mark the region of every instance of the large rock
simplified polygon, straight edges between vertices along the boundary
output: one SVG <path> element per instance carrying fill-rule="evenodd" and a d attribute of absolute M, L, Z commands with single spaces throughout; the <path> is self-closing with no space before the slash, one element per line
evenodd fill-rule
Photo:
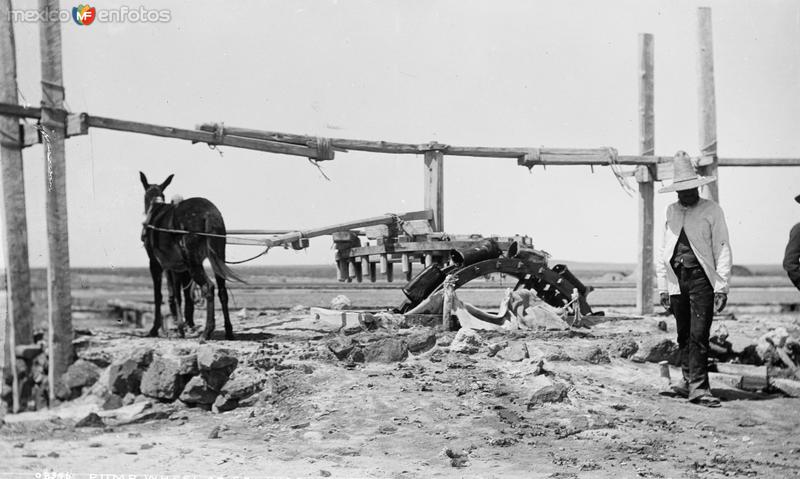
<path fill-rule="evenodd" d="M 466 354 L 473 354 L 478 352 L 485 342 L 476 331 L 468 328 L 461 328 L 456 335 L 450 345 L 450 351 Z"/>
<path fill-rule="evenodd" d="M 437 337 L 435 331 L 422 329 L 411 333 L 406 339 L 409 352 L 417 354 L 427 351 L 434 347 L 436 344 Z"/>
<path fill-rule="evenodd" d="M 390 338 L 385 338 L 365 345 L 363 347 L 364 358 L 366 362 L 378 362 L 387 363 L 403 361 L 408 357 L 408 346 L 404 339 Z"/>
<path fill-rule="evenodd" d="M 119 360 L 112 363 L 109 367 L 109 377 L 108 381 L 109 389 L 112 393 L 122 396 L 130 392 L 136 394 L 140 394 L 140 389 L 141 379 L 144 371 L 152 361 L 153 353 L 152 349 L 146 348 L 139 348 L 127 356 Z"/>
<path fill-rule="evenodd" d="M 519 318 L 520 327 L 524 329 L 544 331 L 555 331 L 568 330 L 569 326 L 561 318 L 551 306 L 541 303 L 533 307 L 527 308 L 523 316 Z"/>
<path fill-rule="evenodd" d="M 101 368 L 105 368 L 109 366 L 113 361 L 112 356 L 108 352 L 101 350 L 93 349 L 78 354 L 79 358 L 90 362 Z"/>
<path fill-rule="evenodd" d="M 77 422 L 75 425 L 76 428 L 93 427 L 104 427 L 105 424 L 102 418 L 97 414 L 91 411 L 89 414 Z"/>
<path fill-rule="evenodd" d="M 663 361 L 667 361 L 673 365 L 679 365 L 679 349 L 677 344 L 670 339 L 666 338 L 660 339 L 656 338 L 654 339 L 646 340 L 639 344 L 638 350 L 630 359 L 635 362 L 652 362 L 657 363 Z"/>
<path fill-rule="evenodd" d="M 562 382 L 554 381 L 547 377 L 542 375 L 538 375 L 533 377 L 527 387 L 531 393 L 528 403 L 529 410 L 538 406 L 549 403 L 560 402 L 564 400 L 567 396 L 567 388 Z"/>
<path fill-rule="evenodd" d="M 59 399 L 73 399 L 79 396 L 84 388 L 90 387 L 96 383 L 101 373 L 101 369 L 94 364 L 85 360 L 79 359 L 69 367 L 62 377 L 63 389 L 59 390 Z"/>
<path fill-rule="evenodd" d="M 142 393 L 146 396 L 161 400 L 172 401 L 178 397 L 193 374 L 197 372 L 193 356 L 189 361 L 182 358 L 163 356 L 156 356 L 142 377 L 140 388 Z"/>
<path fill-rule="evenodd" d="M 625 338 L 614 344 L 612 350 L 614 355 L 626 359 L 632 356 L 638 351 L 639 347 L 638 343 L 632 338 Z"/>
<path fill-rule="evenodd" d="M 497 352 L 496 357 L 511 362 L 519 362 L 529 357 L 529 353 L 526 344 L 523 342 L 516 341 L 511 343 L 506 347 Z"/>
<path fill-rule="evenodd" d="M 197 354 L 191 353 L 193 354 L 182 355 L 177 357 L 178 365 L 178 373 L 184 375 L 189 375 L 193 376 L 199 374 L 199 368 L 197 358 Z"/>
<path fill-rule="evenodd" d="M 222 348 L 218 348 L 208 344 L 204 344 L 199 347 L 196 354 L 198 367 L 201 372 L 218 369 L 234 369 L 238 363 L 238 359 L 229 351 Z"/>
<path fill-rule="evenodd" d="M 194 376 L 186 385 L 179 397 L 181 401 L 189 405 L 196 405 L 211 406 L 219 394 L 217 391 L 209 387 L 201 376 Z"/>
<path fill-rule="evenodd" d="M 215 400 L 213 405 L 219 412 L 230 410 L 238 407 L 240 401 L 249 397 L 258 392 L 262 389 L 266 379 L 258 370 L 251 368 L 241 368 L 236 370 L 222 388 L 219 395 Z"/>
<path fill-rule="evenodd" d="M 200 374 L 208 387 L 215 391 L 219 392 L 238 363 L 238 359 L 229 351 L 221 348 L 217 348 L 210 345 L 202 345 L 197 350 L 197 363 Z"/>
<path fill-rule="evenodd" d="M 586 361 L 593 364 L 607 364 L 611 362 L 610 356 L 607 351 L 600 347 L 595 345 L 583 351 L 579 354 L 578 359 Z"/>
<path fill-rule="evenodd" d="M 330 351 L 340 360 L 344 360 L 350 354 L 354 347 L 355 343 L 352 338 L 348 337 L 337 337 L 327 342 L 327 346 Z"/>

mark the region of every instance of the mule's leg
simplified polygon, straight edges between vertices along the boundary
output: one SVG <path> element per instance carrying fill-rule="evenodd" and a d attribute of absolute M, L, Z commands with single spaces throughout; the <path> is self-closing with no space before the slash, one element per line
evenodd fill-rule
<path fill-rule="evenodd" d="M 158 332 L 162 325 L 161 309 L 162 297 L 161 286 L 163 270 L 157 260 L 151 259 L 149 264 L 154 290 L 154 323 L 148 335 L 151 337 L 158 337 Z"/>
<path fill-rule="evenodd" d="M 224 318 L 225 338 L 228 340 L 233 340 L 234 336 L 232 330 L 232 326 L 230 320 L 228 306 L 228 297 L 225 278 L 219 275 L 215 275 L 218 291 L 218 295 L 220 300 Z"/>
<path fill-rule="evenodd" d="M 185 337 L 184 322 L 181 307 L 181 300 L 182 282 L 183 275 L 180 273 L 169 272 L 168 277 L 171 281 L 172 286 L 171 309 L 176 322 L 178 333 L 181 338 Z"/>
<path fill-rule="evenodd" d="M 194 300 L 192 296 L 192 284 L 191 286 L 192 279 L 190 274 L 187 272 L 182 274 L 182 278 L 181 285 L 183 289 L 183 295 L 185 303 L 184 308 L 184 318 L 188 327 L 194 329 L 195 327 L 193 316 L 194 312 Z"/>
<path fill-rule="evenodd" d="M 203 268 L 202 263 L 195 263 L 190 265 L 190 269 L 192 278 L 200 287 L 206 300 L 207 311 L 206 316 L 206 323 L 204 329 L 203 335 L 205 339 L 211 339 L 211 337 L 215 328 L 214 305 L 214 287 L 209 280 Z"/>
<path fill-rule="evenodd" d="M 178 304 L 176 301 L 176 294 L 179 294 L 180 290 L 175 288 L 175 282 L 176 274 L 171 271 L 167 270 L 166 272 L 168 291 L 168 301 L 170 312 L 173 317 L 176 317 L 177 315 L 176 309 Z"/>

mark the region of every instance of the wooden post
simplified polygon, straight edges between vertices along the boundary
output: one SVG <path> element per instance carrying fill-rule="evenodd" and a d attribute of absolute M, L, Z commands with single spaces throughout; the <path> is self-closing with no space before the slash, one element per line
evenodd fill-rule
<path fill-rule="evenodd" d="M 718 176 L 716 112 L 713 49 L 713 40 L 711 10 L 709 7 L 699 7 L 698 12 L 698 41 L 699 45 L 698 60 L 699 81 L 698 86 L 699 126 L 700 155 L 712 157 L 714 161 L 709 165 L 700 168 L 700 174 L 707 176 Z M 701 187 L 701 197 L 719 202 L 719 180 Z"/>
<path fill-rule="evenodd" d="M 637 175 L 639 193 L 638 204 L 638 249 L 636 309 L 637 314 L 652 314 L 654 300 L 653 296 L 655 271 L 654 270 L 654 182 L 652 172 L 648 166 L 638 166 Z M 654 155 L 654 40 L 652 34 L 639 34 L 640 62 L 639 87 L 639 149 L 641 155 Z"/>
<path fill-rule="evenodd" d="M 39 0 L 41 65 L 42 85 L 42 104 L 41 123 L 49 137 L 45 142 L 46 215 L 48 246 L 49 386 L 51 405 L 55 400 L 55 395 L 62 376 L 72 362 L 73 354 L 72 342 L 71 301 L 69 260 L 66 183 L 65 142 L 66 115 L 63 109 L 64 94 L 62 68 L 62 50 L 58 0 Z"/>
<path fill-rule="evenodd" d="M 6 371 L 9 368 L 12 379 L 11 389 L 12 399 L 12 412 L 17 413 L 20 409 L 20 398 L 19 383 L 16 365 L 14 324 L 13 319 L 13 305 L 8 294 L 8 282 L 9 269 L 7 265 L 5 276 L 0 279 L 5 283 L 0 290 L 0 397 L 4 396 L 6 387 L 5 383 Z M 5 237 L 0 255 L 8 266 L 8 260 L 6 242 Z M 0 218 L 4 216 L 4 212 L 0 208 Z"/>
<path fill-rule="evenodd" d="M 439 232 L 444 231 L 443 220 L 444 209 L 443 186 L 443 155 L 441 151 L 435 150 L 431 151 L 426 151 L 424 155 L 425 166 L 424 181 L 425 186 L 424 195 L 424 208 L 434 212 L 432 223 L 433 230 Z"/>
<path fill-rule="evenodd" d="M 7 273 L 7 292 L 9 301 L 8 316 L 13 323 L 14 340 L 16 344 L 31 344 L 33 340 L 33 326 L 31 289 L 28 250 L 25 193 L 19 119 L 7 116 L 0 116 L 0 164 L 2 164 L 2 197 L 5 220 L 5 253 Z M 14 34 L 11 19 L 11 0 L 0 0 L 0 72 L 0 102 L 17 105 L 17 95 L 16 60 Z"/>

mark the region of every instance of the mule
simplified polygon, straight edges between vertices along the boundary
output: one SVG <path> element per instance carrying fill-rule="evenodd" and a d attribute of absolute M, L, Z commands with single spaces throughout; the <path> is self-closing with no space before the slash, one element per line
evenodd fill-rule
<path fill-rule="evenodd" d="M 206 321 L 203 333 L 204 339 L 211 339 L 215 328 L 214 303 L 214 288 L 203 267 L 203 261 L 208 258 L 213 271 L 224 318 L 225 338 L 229 340 L 234 338 L 228 307 L 227 280 L 243 282 L 225 263 L 226 229 L 221 213 L 208 199 L 199 197 L 186 199 L 176 204 L 167 204 L 164 200 L 164 191 L 173 179 L 173 174 L 160 184 L 150 184 L 144 173 L 140 172 L 140 179 L 145 191 L 144 202 L 146 217 L 142 232 L 142 239 L 149 258 L 149 266 L 154 288 L 155 319 L 148 336 L 157 337 L 163 323 L 160 307 L 162 303 L 161 282 L 165 271 L 170 289 L 169 304 L 171 313 L 175 316 L 179 335 L 185 337 L 184 321 L 180 305 L 180 296 L 184 296 L 186 324 L 193 328 L 194 305 L 191 294 L 191 281 L 199 286 L 206 301 Z"/>

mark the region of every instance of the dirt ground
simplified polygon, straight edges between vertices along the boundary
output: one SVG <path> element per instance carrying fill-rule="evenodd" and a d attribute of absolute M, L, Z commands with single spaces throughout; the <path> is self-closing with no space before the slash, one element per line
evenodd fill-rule
<path fill-rule="evenodd" d="M 133 424 L 112 423 L 103 428 L 75 428 L 75 423 L 93 406 L 91 396 L 78 399 L 53 410 L 6 417 L 0 429 L 0 470 L 2 477 L 48 478 L 59 477 L 111 479 L 169 475 L 207 477 L 447 477 L 652 478 L 793 477 L 800 475 L 800 401 L 775 395 L 751 394 L 712 383 L 714 392 L 724 400 L 722 408 L 710 409 L 658 394 L 666 388 L 657 364 L 635 362 L 613 356 L 614 346 L 622 340 L 675 335 L 671 318 L 651 317 L 627 319 L 613 317 L 590 328 L 567 331 L 513 333 L 503 340 L 532 344 L 555 353 L 544 365 L 550 376 L 569 385 L 567 400 L 528 409 L 528 385 L 536 371 L 530 360 L 511 362 L 484 353 L 458 354 L 440 346 L 395 364 L 348 364 L 321 353 L 326 342 L 336 336 L 337 323 L 317 319 L 307 311 L 283 310 L 252 311 L 234 320 L 235 341 L 213 341 L 220 346 L 246 354 L 268 349 L 282 356 L 284 367 L 274 373 L 281 386 L 262 402 L 219 414 L 174 403 L 151 405 L 155 419 Z M 772 327 L 782 326 L 798 337 L 800 318 L 795 314 L 768 314 L 734 308 L 735 320 L 725 321 L 735 348 L 739 350 Z M 116 355 L 142 344 L 164 350 L 197 343 L 198 339 L 144 338 L 144 329 L 94 328 L 90 346 Z M 579 359 L 596 346 L 612 353 L 610 363 L 595 364 Z M 656 328 L 660 319 L 667 319 L 668 332 Z"/>

